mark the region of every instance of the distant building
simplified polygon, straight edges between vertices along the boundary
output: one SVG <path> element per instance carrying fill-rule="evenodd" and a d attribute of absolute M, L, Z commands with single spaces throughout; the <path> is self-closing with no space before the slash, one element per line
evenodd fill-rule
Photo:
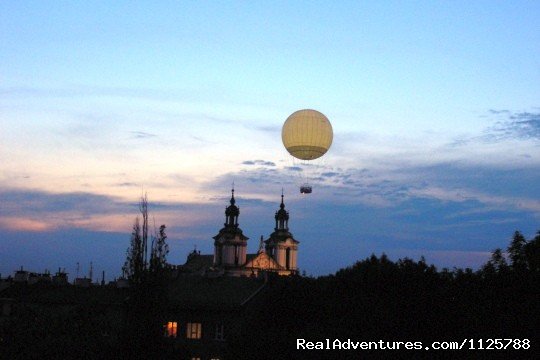
<path fill-rule="evenodd" d="M 59 268 L 57 273 L 53 276 L 52 281 L 54 284 L 59 285 L 67 285 L 69 284 L 68 277 L 68 273 L 63 270 Z"/>
<path fill-rule="evenodd" d="M 115 286 L 118 288 L 127 288 L 130 286 L 129 281 L 127 278 L 123 277 L 121 277 L 114 282 L 114 286 Z"/>
<path fill-rule="evenodd" d="M 227 356 L 230 344 L 241 335 L 241 329 L 248 309 L 257 304 L 255 300 L 263 294 L 266 284 L 265 279 L 257 279 L 225 276 L 214 278 L 195 276 L 184 276 L 172 281 L 169 285 L 169 291 L 170 307 L 164 320 L 163 327 L 164 334 L 184 358 L 205 360 L 216 359 L 233 359 Z"/>
<path fill-rule="evenodd" d="M 43 345 L 49 350 L 47 336 L 55 335 L 61 337 L 60 343 L 79 344 L 81 350 L 86 347 L 95 351 L 101 348 L 110 349 L 121 349 L 123 336 L 126 332 L 126 317 L 130 297 L 134 294 L 128 289 L 120 289 L 115 286 L 91 286 L 87 288 L 72 285 L 58 286 L 51 283 L 28 287 L 26 283 L 14 283 L 10 286 L 0 290 L 0 336 L 16 336 L 5 341 L 26 344 L 29 335 L 32 340 L 26 350 L 33 354 Z M 213 278 L 204 276 L 179 276 L 167 282 L 167 303 L 161 310 L 158 316 L 163 329 L 162 336 L 177 356 L 173 357 L 179 359 L 223 360 L 236 358 L 230 355 L 236 340 L 242 335 L 242 327 L 252 310 L 257 307 L 274 277 L 256 279 L 248 277 L 222 276 Z M 61 358 L 53 348 L 56 357 L 44 356 L 44 358 Z M 29 318 L 36 320 L 28 323 L 24 320 Z"/>
<path fill-rule="evenodd" d="M 240 211 L 235 201 L 233 188 L 229 206 L 225 210 L 225 224 L 214 238 L 214 255 L 202 255 L 195 250 L 189 254 L 186 263 L 178 267 L 180 273 L 204 275 L 211 277 L 224 276 L 243 276 L 258 277 L 263 272 L 270 272 L 282 275 L 298 275 L 297 256 L 299 241 L 295 240 L 288 227 L 289 213 L 285 210 L 284 197 L 282 193 L 280 208 L 275 214 L 275 228 L 266 241 L 261 235 L 258 253 L 254 254 L 247 254 L 247 242 L 249 238 L 243 234 L 238 222 Z"/>
<path fill-rule="evenodd" d="M 16 271 L 13 280 L 14 282 L 19 283 L 28 282 L 29 276 L 29 272 L 24 270 L 22 266 L 21 265 L 21 269 Z"/>
<path fill-rule="evenodd" d="M 28 284 L 33 285 L 31 284 L 42 283 L 50 283 L 52 280 L 49 272 L 46 271 L 45 273 L 30 273 L 28 279 Z"/>
<path fill-rule="evenodd" d="M 50 273 L 46 269 L 44 273 L 39 273 L 31 272 L 24 270 L 22 266 L 21 266 L 20 270 L 17 270 L 13 278 L 13 282 L 18 283 L 26 283 L 31 285 L 38 283 L 50 283 L 52 280 Z"/>
<path fill-rule="evenodd" d="M 283 193 L 279 209 L 274 213 L 275 227 L 266 240 L 261 236 L 257 253 L 247 254 L 247 242 L 249 238 L 243 234 L 238 222 L 240 210 L 236 203 L 233 188 L 230 201 L 225 211 L 225 223 L 214 238 L 214 254 L 203 254 L 195 250 L 189 254 L 184 265 L 168 265 L 167 280 L 167 304 L 158 320 L 163 324 L 163 335 L 181 358 L 208 360 L 213 359 L 232 359 L 230 348 L 241 335 L 243 325 L 250 313 L 267 294 L 268 284 L 279 277 L 298 274 L 297 257 L 299 243 L 290 232 L 288 227 L 289 215 L 285 208 Z M 83 321 L 91 323 L 86 331 L 93 336 L 92 340 L 113 347 L 118 345 L 125 329 L 126 307 L 132 294 L 129 288 L 129 281 L 122 277 L 109 286 L 92 286 L 90 277 L 76 278 L 71 286 L 57 286 L 57 284 L 68 284 L 66 272 L 59 270 L 51 280 L 50 274 L 35 274 L 21 269 L 14 274 L 13 285 L 0 290 L 0 334 L 8 328 L 9 320 L 38 309 L 39 315 L 59 317 L 75 330 L 81 324 L 72 322 L 70 317 L 83 309 L 92 316 Z M 30 278 L 48 278 L 48 284 L 41 286 L 26 286 Z M 67 330 L 64 335 L 69 339 L 70 334 Z"/>
<path fill-rule="evenodd" d="M 80 287 L 89 287 L 92 285 L 91 280 L 92 279 L 84 277 L 82 278 L 76 278 L 74 281 L 74 285 Z"/>

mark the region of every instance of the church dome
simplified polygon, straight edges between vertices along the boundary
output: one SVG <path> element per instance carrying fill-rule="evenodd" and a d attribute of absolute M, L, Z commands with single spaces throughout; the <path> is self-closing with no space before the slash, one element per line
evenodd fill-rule
<path fill-rule="evenodd" d="M 288 211 L 285 210 L 285 207 L 283 199 L 283 194 L 280 206 L 280 210 L 276 211 L 275 215 L 275 219 L 276 221 L 283 220 L 288 221 L 289 219 L 289 215 Z"/>
<path fill-rule="evenodd" d="M 234 190 L 233 188 L 232 193 L 232 195 L 230 200 L 230 204 L 226 209 L 225 214 L 227 217 L 232 216 L 238 216 L 239 214 L 239 208 L 235 205 Z"/>

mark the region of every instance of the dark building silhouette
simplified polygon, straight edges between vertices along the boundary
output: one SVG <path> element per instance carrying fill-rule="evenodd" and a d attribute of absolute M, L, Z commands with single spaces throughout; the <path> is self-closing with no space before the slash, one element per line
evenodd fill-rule
<path fill-rule="evenodd" d="M 239 225 L 238 219 L 240 214 L 240 210 L 236 203 L 234 195 L 234 189 L 232 189 L 230 204 L 225 211 L 225 223 L 214 238 L 214 255 L 201 255 L 197 250 L 189 254 L 186 263 L 177 269 L 182 273 L 190 273 L 214 277 L 221 276 L 259 276 L 265 272 L 270 272 L 285 276 L 298 274 L 297 257 L 299 241 L 295 240 L 288 227 L 289 217 L 289 212 L 285 210 L 284 195 L 282 194 L 279 210 L 275 214 L 275 228 L 266 241 L 261 235 L 258 252 L 253 254 L 247 254 L 247 245 L 249 238 L 245 236 Z"/>

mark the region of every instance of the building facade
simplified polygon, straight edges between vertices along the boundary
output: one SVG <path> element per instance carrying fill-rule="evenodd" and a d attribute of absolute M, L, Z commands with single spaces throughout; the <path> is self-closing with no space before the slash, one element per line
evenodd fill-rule
<path fill-rule="evenodd" d="M 275 225 L 274 230 L 265 241 L 261 235 L 257 254 L 247 254 L 247 246 L 249 238 L 245 236 L 238 222 L 240 211 L 234 196 L 234 189 L 232 189 L 230 204 L 225 209 L 225 224 L 214 237 L 214 255 L 201 255 L 197 250 L 189 254 L 186 263 L 179 267 L 180 272 L 211 276 L 237 276 L 260 277 L 265 271 L 285 276 L 298 274 L 297 258 L 299 241 L 294 238 L 288 227 L 289 213 L 285 208 L 283 193 L 279 209 L 274 215 Z"/>

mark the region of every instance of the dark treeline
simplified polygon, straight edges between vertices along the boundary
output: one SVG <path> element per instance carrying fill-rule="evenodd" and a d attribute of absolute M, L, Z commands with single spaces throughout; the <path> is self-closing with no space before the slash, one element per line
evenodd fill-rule
<path fill-rule="evenodd" d="M 476 271 L 469 269 L 438 270 L 423 259 L 416 261 L 407 258 L 396 261 L 374 255 L 334 274 L 317 278 L 307 277 L 271 277 L 264 290 L 244 309 L 240 334 L 226 334 L 228 349 L 225 359 L 348 359 L 371 358 L 533 358 L 540 345 L 537 334 L 540 327 L 540 232 L 529 242 L 517 231 L 504 254 L 502 249 L 496 249 L 488 262 Z M 129 289 L 102 287 L 83 289 L 72 287 L 53 288 L 43 285 L 14 286 L 0 296 L 19 299 L 15 316 L 0 321 L 0 358 L 13 359 L 89 359 L 122 358 L 128 359 L 181 358 L 187 353 L 163 338 L 163 325 L 171 299 L 167 296 L 165 275 L 161 266 L 138 278 L 143 279 Z M 296 350 L 297 339 L 315 342 L 335 339 L 357 341 L 422 341 L 425 345 L 435 341 L 462 341 L 466 339 L 492 339 L 497 338 L 530 339 L 531 350 L 456 351 L 451 350 L 435 352 L 415 350 L 390 351 L 344 350 Z"/>
<path fill-rule="evenodd" d="M 168 275 L 166 267 L 166 257 L 169 252 L 165 225 L 160 226 L 159 231 L 155 228 L 155 234 L 151 235 L 149 228 L 149 219 L 148 202 L 146 194 L 140 198 L 139 207 L 141 223 L 138 216 L 135 220 L 132 231 L 130 245 L 126 252 L 126 259 L 123 269 L 123 274 L 127 276 L 131 285 L 129 296 L 125 298 L 122 317 L 124 321 L 119 339 L 119 348 L 115 356 L 121 356 L 126 359 L 147 359 L 174 356 L 174 350 L 163 336 L 163 330 L 164 316 L 169 306 L 167 287 Z"/>
<path fill-rule="evenodd" d="M 272 282 L 266 294 L 246 318 L 244 332 L 233 345 L 235 358 L 286 359 L 361 359 L 368 351 L 349 350 L 335 351 L 308 350 L 296 351 L 296 338 L 314 342 L 337 339 L 356 341 L 421 341 L 427 344 L 433 341 L 461 341 L 465 339 L 530 338 L 532 348 L 528 350 L 494 350 L 490 352 L 474 351 L 441 351 L 436 354 L 415 350 L 386 352 L 381 350 L 369 352 L 369 358 L 387 358 L 402 354 L 403 358 L 534 358 L 534 346 L 538 352 L 538 333 L 540 326 L 540 231 L 534 239 L 527 241 L 520 232 L 516 232 L 507 250 L 509 261 L 504 260 L 501 248 L 494 251 L 490 260 L 476 273 L 470 269 L 438 270 L 423 259 L 416 261 L 406 258 L 393 263 L 384 254 L 380 257 L 372 256 L 332 275 L 316 278 L 290 278 Z"/>

